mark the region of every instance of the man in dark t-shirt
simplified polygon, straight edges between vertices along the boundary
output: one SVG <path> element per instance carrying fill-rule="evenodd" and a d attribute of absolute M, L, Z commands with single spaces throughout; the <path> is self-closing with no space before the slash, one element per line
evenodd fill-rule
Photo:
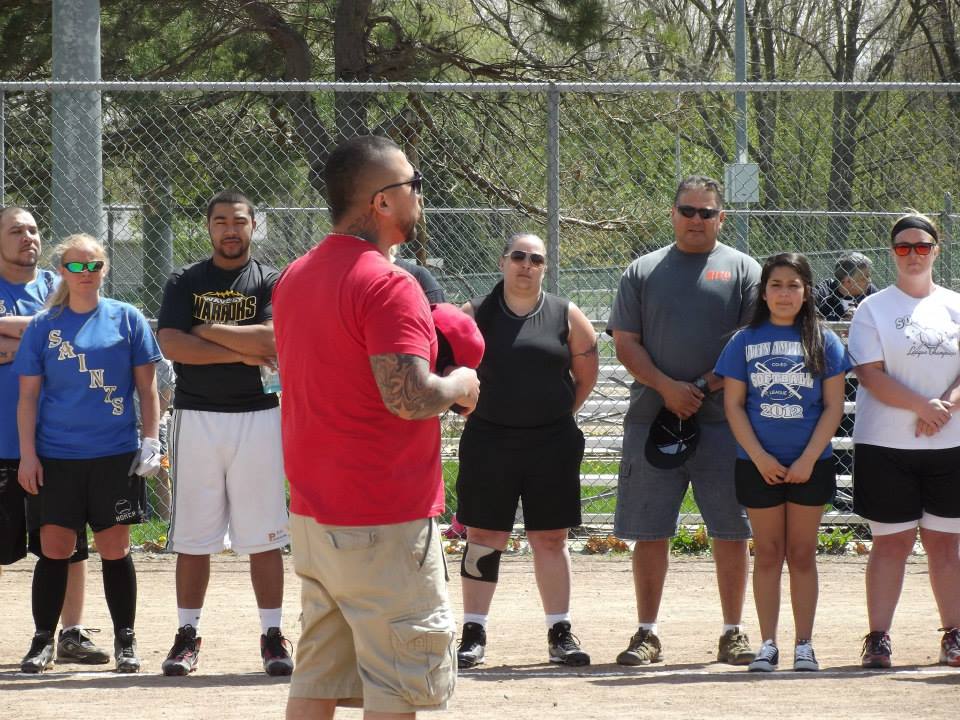
<path fill-rule="evenodd" d="M 293 664 L 281 627 L 283 568 L 281 548 L 289 544 L 278 400 L 276 392 L 266 392 L 260 370 L 277 365 L 272 323 L 271 294 L 279 272 L 250 257 L 250 246 L 255 225 L 253 204 L 240 193 L 225 190 L 212 198 L 207 207 L 207 222 L 213 250 L 212 257 L 177 270 L 167 281 L 158 321 L 158 337 L 165 356 L 174 362 L 176 381 L 170 437 L 174 493 L 174 506 L 167 548 L 178 553 L 176 579 L 179 629 L 173 646 L 162 666 L 165 675 L 186 675 L 196 670 L 200 647 L 198 627 L 210 570 L 209 556 L 224 549 L 227 537 L 234 552 L 250 555 L 250 571 L 261 619 L 261 656 L 268 675 L 290 675 Z"/>

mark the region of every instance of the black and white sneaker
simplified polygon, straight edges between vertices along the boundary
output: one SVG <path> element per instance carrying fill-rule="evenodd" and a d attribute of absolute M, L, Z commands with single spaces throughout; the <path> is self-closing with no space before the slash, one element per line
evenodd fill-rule
<path fill-rule="evenodd" d="M 130 628 L 123 628 L 116 631 L 114 643 L 114 651 L 116 663 L 116 672 L 121 673 L 135 673 L 139 672 L 141 663 L 137 655 L 137 645 L 134 631 Z"/>
<path fill-rule="evenodd" d="M 484 627 L 477 623 L 469 622 L 464 624 L 461 635 L 460 643 L 457 652 L 457 661 L 459 669 L 471 668 L 484 662 L 485 654 L 486 635 Z"/>
<path fill-rule="evenodd" d="M 556 623 L 548 632 L 548 639 L 549 661 L 553 663 L 562 664 L 570 666 L 585 666 L 590 664 L 590 657 L 579 645 L 579 640 L 571 633 L 571 623 L 564 621 Z"/>
<path fill-rule="evenodd" d="M 777 647 L 772 640 L 766 640 L 761 646 L 754 660 L 749 664 L 748 669 L 751 672 L 772 672 L 777 668 L 779 660 L 779 652 Z"/>
<path fill-rule="evenodd" d="M 56 658 L 58 663 L 105 664 L 111 660 L 108 653 L 93 643 L 89 633 L 98 633 L 100 629 L 75 627 L 68 630 L 61 630 L 58 636 Z"/>
<path fill-rule="evenodd" d="M 809 641 L 805 641 L 795 645 L 795 656 L 793 669 L 796 671 L 819 671 L 819 664 L 816 659 L 814 651 Z"/>
<path fill-rule="evenodd" d="M 41 673 L 54 666 L 54 642 L 53 633 L 49 631 L 37 631 L 33 637 L 28 653 L 24 657 L 21 664 L 21 672 L 32 674 Z"/>

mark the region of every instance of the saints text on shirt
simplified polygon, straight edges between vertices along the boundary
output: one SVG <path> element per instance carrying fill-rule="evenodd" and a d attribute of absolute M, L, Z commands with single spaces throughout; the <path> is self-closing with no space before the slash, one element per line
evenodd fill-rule
<path fill-rule="evenodd" d="M 88 387 L 92 389 L 101 388 L 105 394 L 104 402 L 111 405 L 113 415 L 122 415 L 124 411 L 123 397 L 113 397 L 113 393 L 117 390 L 117 385 L 104 385 L 104 370 L 87 368 L 85 353 L 76 353 L 70 342 L 62 339 L 60 330 L 56 329 L 50 331 L 48 335 L 48 348 L 59 348 L 57 360 L 76 359 L 78 363 L 78 371 L 82 373 L 88 373 L 90 377 L 90 383 Z"/>

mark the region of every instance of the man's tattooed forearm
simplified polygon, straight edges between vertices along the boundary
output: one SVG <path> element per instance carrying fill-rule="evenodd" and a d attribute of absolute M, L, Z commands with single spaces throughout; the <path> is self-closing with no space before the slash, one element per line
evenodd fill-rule
<path fill-rule="evenodd" d="M 426 360 L 417 356 L 404 354 L 385 354 L 370 357 L 372 370 L 385 405 L 393 413 L 406 419 L 424 419 L 438 415 L 452 403 L 452 399 L 429 382 L 430 376 L 429 366 Z"/>

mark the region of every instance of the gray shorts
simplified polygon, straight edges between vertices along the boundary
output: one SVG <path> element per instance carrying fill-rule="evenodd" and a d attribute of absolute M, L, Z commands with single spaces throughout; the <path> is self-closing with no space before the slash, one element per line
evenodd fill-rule
<path fill-rule="evenodd" d="M 646 460 L 644 450 L 650 424 L 626 423 L 624 427 L 623 454 L 620 469 L 614 527 L 614 534 L 623 539 L 648 541 L 672 538 L 676 533 L 682 501 L 688 485 L 692 483 L 694 497 L 711 538 L 722 540 L 744 540 L 750 538 L 751 532 L 745 509 L 736 500 L 734 474 L 736 451 L 735 440 L 726 422 L 700 423 L 701 433 L 697 449 L 683 466 L 668 471 L 653 467 Z"/>

